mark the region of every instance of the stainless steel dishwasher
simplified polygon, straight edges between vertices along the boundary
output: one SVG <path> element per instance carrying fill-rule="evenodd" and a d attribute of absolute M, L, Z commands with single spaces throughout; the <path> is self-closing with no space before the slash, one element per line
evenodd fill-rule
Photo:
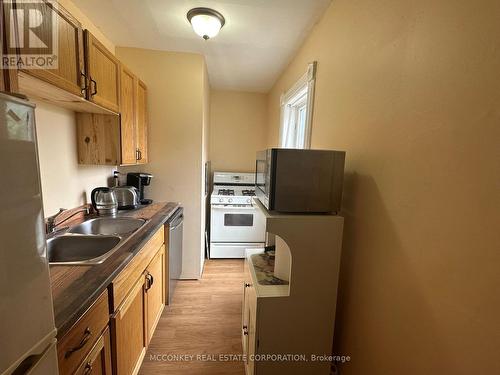
<path fill-rule="evenodd" d="M 183 208 L 181 207 L 175 212 L 167 222 L 168 226 L 168 244 L 169 262 L 168 283 L 169 287 L 168 300 L 169 305 L 171 302 L 177 282 L 182 272 L 183 223 Z"/>

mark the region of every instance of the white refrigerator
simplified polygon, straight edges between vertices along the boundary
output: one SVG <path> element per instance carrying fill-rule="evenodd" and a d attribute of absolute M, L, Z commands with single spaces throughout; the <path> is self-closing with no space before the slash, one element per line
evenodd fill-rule
<path fill-rule="evenodd" d="M 25 100 L 0 93 L 0 228 L 0 375 L 13 374 L 47 375 L 58 374 L 56 347 L 56 336 L 48 264 L 46 256 L 46 243 L 34 115 L 34 105 Z"/>

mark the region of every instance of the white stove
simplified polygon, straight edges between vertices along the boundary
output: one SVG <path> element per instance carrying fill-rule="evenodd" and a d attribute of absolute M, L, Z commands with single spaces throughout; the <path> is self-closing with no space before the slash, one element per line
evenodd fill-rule
<path fill-rule="evenodd" d="M 250 173 L 214 172 L 214 187 L 211 197 L 210 258 L 244 258 L 246 248 L 259 248 L 265 245 L 265 219 L 258 209 L 254 207 L 252 197 L 256 194 L 254 185 L 255 175 Z"/>

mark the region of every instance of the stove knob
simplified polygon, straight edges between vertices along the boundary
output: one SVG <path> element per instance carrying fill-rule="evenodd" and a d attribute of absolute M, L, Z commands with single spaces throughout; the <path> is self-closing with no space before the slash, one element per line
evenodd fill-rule
<path fill-rule="evenodd" d="M 248 202 L 246 203 L 251 203 L 251 199 L 249 198 L 248 197 L 246 201 Z"/>
<path fill-rule="evenodd" d="M 230 204 L 232 202 L 232 198 L 229 198 L 228 201 Z"/>
<path fill-rule="evenodd" d="M 223 202 L 223 198 L 219 198 L 219 202 L 222 203 Z"/>

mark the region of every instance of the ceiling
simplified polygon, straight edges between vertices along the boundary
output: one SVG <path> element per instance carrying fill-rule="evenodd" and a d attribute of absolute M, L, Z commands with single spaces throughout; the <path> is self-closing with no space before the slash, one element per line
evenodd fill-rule
<path fill-rule="evenodd" d="M 200 53 L 205 56 L 212 88 L 219 89 L 261 92 L 265 92 L 269 90 L 311 29 L 331 2 L 331 0 L 136 0 L 74 0 L 73 2 L 82 10 L 109 39 L 118 46 L 124 46 L 171 51 Z M 222 13 L 226 19 L 226 24 L 218 36 L 206 42 L 195 34 L 186 18 L 186 14 L 189 9 L 200 6 L 210 7 Z"/>

